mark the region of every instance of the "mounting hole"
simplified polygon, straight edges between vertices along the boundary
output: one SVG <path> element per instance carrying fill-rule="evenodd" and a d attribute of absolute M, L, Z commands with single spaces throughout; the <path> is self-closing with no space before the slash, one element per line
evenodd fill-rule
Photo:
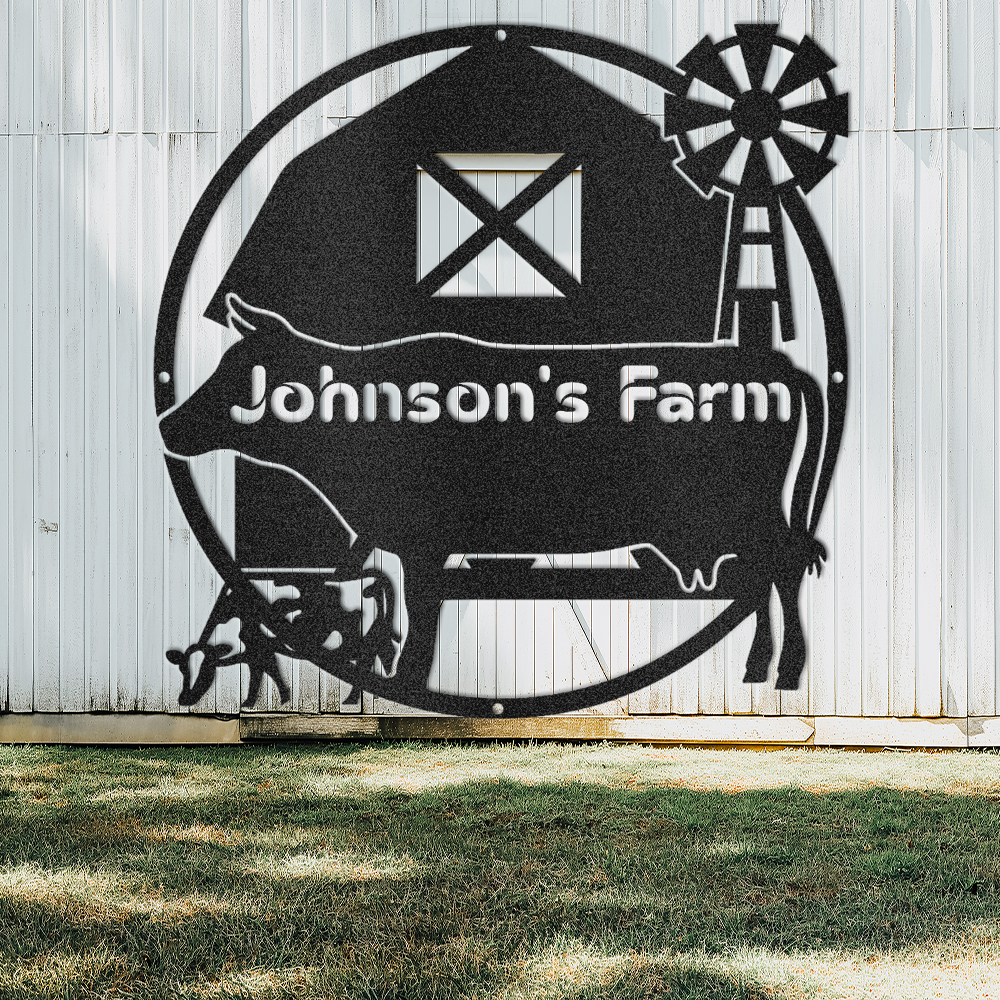
<path fill-rule="evenodd" d="M 506 32 L 501 29 L 496 32 L 496 37 L 498 41 L 502 42 L 506 40 Z"/>
<path fill-rule="evenodd" d="M 161 371 L 158 376 L 158 379 L 161 384 L 166 384 L 170 382 L 171 377 L 169 373 L 165 371 Z"/>
<path fill-rule="evenodd" d="M 493 704 L 492 708 L 493 714 L 498 716 L 503 714 L 504 710 L 504 706 L 498 702 Z"/>
<path fill-rule="evenodd" d="M 840 383 L 843 381 L 844 377 L 843 373 L 839 371 L 834 371 L 831 376 L 834 383 Z"/>

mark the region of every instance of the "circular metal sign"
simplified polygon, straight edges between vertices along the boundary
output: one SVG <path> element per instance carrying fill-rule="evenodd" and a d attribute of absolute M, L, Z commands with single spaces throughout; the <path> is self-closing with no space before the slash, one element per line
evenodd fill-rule
<path fill-rule="evenodd" d="M 170 266 L 158 316 L 153 384 L 167 467 L 185 517 L 225 585 L 199 639 L 166 655 L 183 672 L 182 704 L 197 705 L 221 667 L 249 664 L 251 705 L 268 675 L 287 699 L 278 655 L 302 658 L 362 690 L 414 707 L 461 716 L 535 716 L 575 710 L 625 696 L 690 664 L 755 612 L 758 620 L 745 680 L 764 681 L 773 656 L 768 602 L 776 587 L 786 620 L 776 686 L 796 689 L 807 657 L 797 598 L 805 573 L 821 567 L 827 553 L 815 534 L 839 450 L 846 399 L 847 352 L 842 308 L 832 264 L 803 198 L 830 170 L 834 136 L 847 134 L 847 100 L 830 83 L 831 60 L 808 38 L 797 44 L 777 35 L 775 25 L 739 25 L 734 39 L 701 41 L 674 70 L 616 44 L 564 31 L 514 26 L 449 29 L 402 40 L 349 60 L 296 91 L 246 136 L 214 177 L 189 218 Z M 471 697 L 432 689 L 429 680 L 442 601 L 472 599 L 709 599 L 730 602 L 720 615 L 676 648 L 625 674 L 549 695 Z M 224 198 L 257 154 L 293 119 L 332 91 L 386 65 L 446 49 L 460 54 L 296 156 L 277 179 L 213 296 L 194 306 L 237 336 L 210 376 L 183 399 L 176 392 L 181 308 L 199 248 Z M 785 243 L 786 227 L 794 228 L 816 283 L 825 328 L 827 372 L 801 371 L 780 345 L 795 338 Z M 551 53 L 582 55 L 637 74 L 664 91 L 662 128 L 581 78 Z M 200 499 L 189 460 L 216 451 L 235 455 L 235 550 L 230 552 Z M 241 644 L 211 643 L 214 627 L 236 617 Z M 776 83 L 764 84 L 773 47 L 792 53 Z M 789 121 L 823 134 L 818 149 L 782 128 Z M 826 96 L 795 105 L 794 95 L 817 79 Z M 716 103 L 695 99 L 695 82 L 717 94 Z M 790 513 L 782 509 L 782 491 L 793 477 Z M 793 461 L 796 439 L 804 422 L 805 451 Z M 616 553 L 594 569 L 593 553 Z"/>

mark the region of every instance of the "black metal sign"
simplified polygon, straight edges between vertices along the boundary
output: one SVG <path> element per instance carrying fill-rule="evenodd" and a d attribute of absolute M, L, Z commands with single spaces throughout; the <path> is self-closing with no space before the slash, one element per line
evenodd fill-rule
<path fill-rule="evenodd" d="M 222 666 L 249 664 L 253 705 L 265 674 L 288 696 L 276 654 L 300 657 L 364 690 L 413 706 L 464 716 L 551 714 L 605 702 L 650 684 L 688 664 L 754 613 L 757 625 L 744 680 L 764 681 L 773 655 L 768 598 L 776 587 L 785 622 L 776 686 L 797 688 L 807 653 L 797 605 L 802 578 L 826 559 L 815 532 L 833 474 L 844 420 L 847 360 L 843 315 L 834 271 L 803 197 L 830 171 L 833 138 L 847 135 L 847 95 L 836 93 L 828 75 L 834 63 L 808 38 L 792 43 L 772 25 L 737 25 L 737 35 L 718 44 L 705 37 L 673 70 L 616 44 L 563 31 L 515 26 L 453 29 L 405 39 L 353 59 L 298 90 L 247 136 L 215 176 L 190 218 L 169 270 L 158 319 L 154 379 L 167 465 L 185 516 L 226 585 L 197 643 L 166 654 L 184 673 L 182 704 L 197 704 Z M 461 598 L 706 599 L 732 602 L 699 633 L 640 669 L 584 688 L 533 698 L 473 698 L 428 689 L 441 602 Z M 175 396 L 176 324 L 196 252 L 222 199 L 256 154 L 293 118 L 325 95 L 365 73 L 415 55 L 460 47 L 462 53 L 294 158 L 279 176 L 204 314 L 240 335 L 211 376 L 183 401 Z M 784 245 L 788 226 L 798 234 L 819 292 L 829 365 L 825 385 L 795 366 L 780 344 L 795 337 Z M 662 129 L 549 57 L 542 49 L 587 55 L 638 74 L 665 91 Z M 228 552 L 201 503 L 186 459 L 217 450 L 236 453 L 235 553 Z M 546 295 L 448 294 L 449 284 L 491 247 L 501 247 L 535 274 Z M 581 176 L 575 264 L 527 231 L 522 220 L 573 175 Z M 475 221 L 466 239 L 428 259 L 421 252 L 419 184 L 432 182 Z M 454 166 L 469 155 L 543 157 L 535 179 L 505 199 L 483 195 Z M 624 568 L 579 569 L 558 555 L 627 549 Z M 773 281 L 741 281 L 740 260 L 752 247 L 771 256 Z M 775 46 L 793 53 L 775 87 L 764 89 L 766 71 Z M 211 644 L 214 627 L 237 616 L 241 647 Z M 724 54 L 737 45 L 750 86 L 739 87 Z M 791 173 L 780 182 L 764 155 L 773 142 Z M 790 106 L 789 95 L 816 81 L 825 96 Z M 781 127 L 787 121 L 813 130 L 811 146 Z M 794 474 L 790 517 L 782 510 L 782 490 Z M 717 104 L 693 97 L 696 82 L 716 92 Z M 267 580 L 285 596 L 269 603 L 258 584 Z M 800 461 L 792 462 L 800 429 L 806 442 Z M 719 136 L 695 147 L 709 126 Z"/>

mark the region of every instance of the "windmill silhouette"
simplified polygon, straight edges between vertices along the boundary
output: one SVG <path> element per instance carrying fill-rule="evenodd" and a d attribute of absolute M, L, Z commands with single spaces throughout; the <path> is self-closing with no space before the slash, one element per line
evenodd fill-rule
<path fill-rule="evenodd" d="M 684 94 L 665 94 L 665 133 L 675 133 L 685 158 L 676 165 L 705 196 L 716 187 L 733 193 L 729 247 L 725 266 L 718 338 L 723 341 L 737 337 L 742 348 L 762 350 L 771 348 L 773 302 L 777 304 L 782 341 L 794 339 L 781 206 L 783 194 L 796 187 L 807 195 L 836 165 L 829 157 L 836 135 L 848 135 L 848 94 L 837 94 L 828 74 L 836 63 L 807 35 L 798 43 L 777 35 L 776 24 L 737 24 L 736 35 L 716 44 L 706 35 L 677 65 L 688 77 Z M 740 262 L 745 247 L 769 246 L 773 260 L 774 286 L 739 287 Z M 773 51 L 777 46 L 793 53 L 773 90 L 763 86 Z M 742 90 L 721 55 L 733 46 L 739 46 L 750 87 Z M 783 102 L 796 91 L 815 80 L 821 82 L 824 97 L 786 108 Z M 726 122 L 731 129 L 695 151 L 689 132 Z M 781 128 L 788 121 L 824 134 L 818 151 Z M 770 142 L 789 168 L 790 178 L 779 182 L 773 175 L 763 148 Z M 688 96 L 698 81 L 727 98 L 728 107 L 696 100 Z M 733 156 L 741 142 L 747 147 L 741 171 Z M 738 173 L 736 181 L 725 177 L 731 159 L 730 177 Z"/>

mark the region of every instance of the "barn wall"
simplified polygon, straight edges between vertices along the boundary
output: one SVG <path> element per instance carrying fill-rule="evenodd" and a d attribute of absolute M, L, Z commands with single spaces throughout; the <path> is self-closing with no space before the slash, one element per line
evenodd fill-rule
<path fill-rule="evenodd" d="M 749 623 L 680 674 L 596 714 L 779 715 L 818 717 L 997 717 L 997 605 L 997 152 L 996 7 L 985 0 L 900 0 L 896 3 L 648 0 L 498 2 L 293 0 L 67 0 L 10 0 L 0 21 L 0 44 L 10 67 L 0 85 L 0 328 L 5 335 L 0 391 L 6 409 L 0 439 L 0 710 L 11 712 L 178 712 L 180 676 L 163 654 L 197 637 L 220 583 L 192 538 L 166 478 L 151 399 L 152 343 L 165 269 L 193 204 L 225 156 L 270 109 L 325 67 L 400 35 L 472 22 L 540 23 L 602 35 L 676 64 L 705 32 L 721 39 L 741 20 L 778 20 L 787 37 L 810 33 L 837 61 L 836 84 L 851 94 L 851 135 L 833 150 L 841 164 L 808 198 L 838 268 L 851 348 L 850 397 L 843 451 L 819 533 L 831 555 L 822 578 L 808 577 L 802 600 L 810 657 L 801 691 L 777 694 L 771 685 L 742 685 L 742 663 L 753 632 Z M 560 690 L 646 661 L 719 612 L 714 603 L 457 602 L 445 608 L 436 677 L 442 687 L 468 692 Z M 380 72 L 328 97 L 274 139 L 226 201 L 200 262 L 193 294 L 208 295 L 282 166 L 298 151 L 438 63 L 430 57 Z M 792 250 L 799 361 L 821 358 L 822 330 L 803 255 Z M 307 664 L 289 663 L 295 712 L 338 713 L 342 686 Z M 621 72 L 580 60 L 575 67 L 647 115 L 657 116 L 657 95 Z M 190 303 L 182 323 L 196 347 L 182 394 L 207 375 L 225 344 L 220 333 L 205 337 Z M 208 503 L 225 523 L 230 468 L 208 457 L 197 472 Z M 223 671 L 198 712 L 237 713 L 247 678 Z M 362 714 L 405 710 L 367 698 Z M 281 708 L 270 689 L 260 710 Z"/>

